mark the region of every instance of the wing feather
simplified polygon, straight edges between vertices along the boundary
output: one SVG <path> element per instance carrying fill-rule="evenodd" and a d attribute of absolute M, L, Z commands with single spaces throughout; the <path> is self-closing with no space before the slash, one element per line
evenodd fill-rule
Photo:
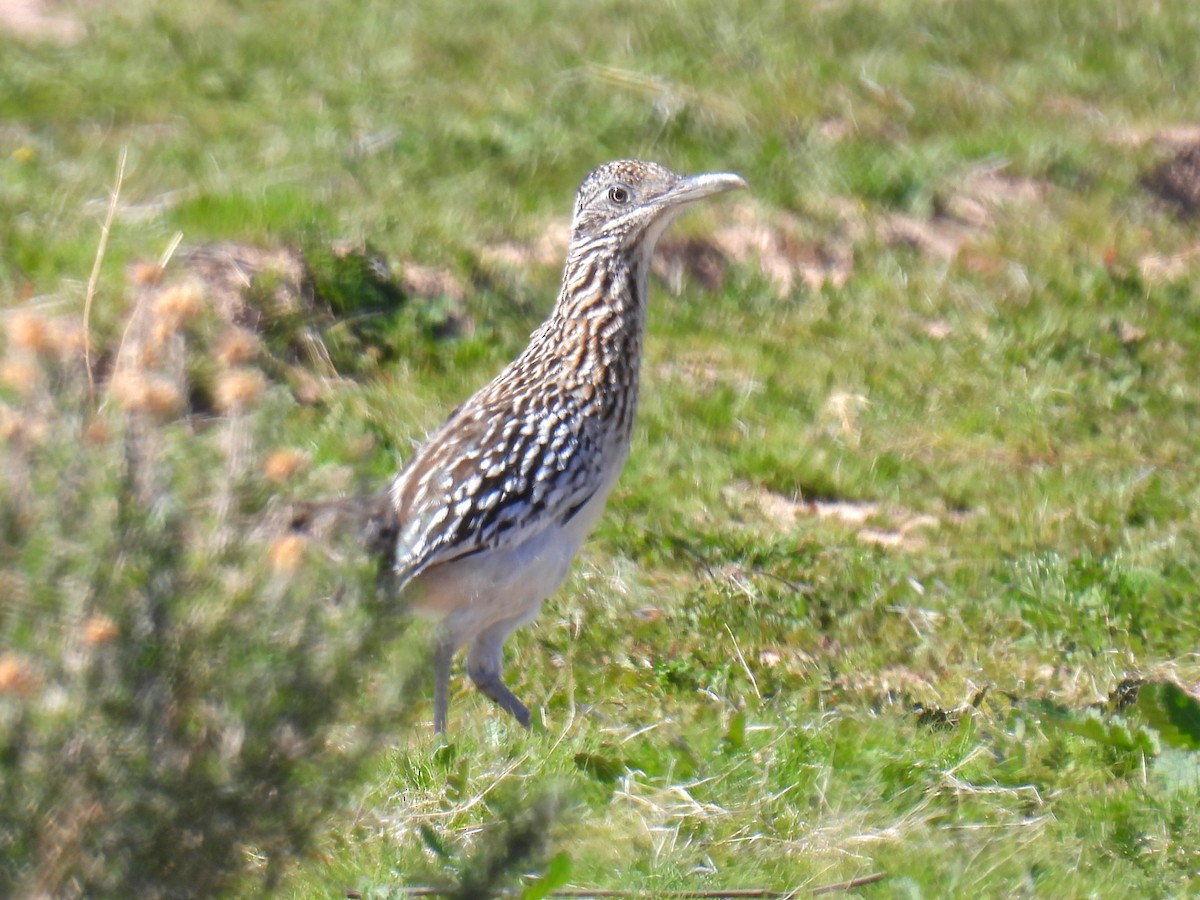
<path fill-rule="evenodd" d="M 558 390 L 551 392 L 513 390 L 512 380 L 504 391 L 492 390 L 495 382 L 460 407 L 422 447 L 393 483 L 390 495 L 399 520 L 394 567 L 402 585 L 426 568 L 486 550 L 505 549 L 525 540 L 543 528 L 561 524 L 573 517 L 599 489 L 602 478 L 597 469 L 603 425 L 587 391 Z"/>

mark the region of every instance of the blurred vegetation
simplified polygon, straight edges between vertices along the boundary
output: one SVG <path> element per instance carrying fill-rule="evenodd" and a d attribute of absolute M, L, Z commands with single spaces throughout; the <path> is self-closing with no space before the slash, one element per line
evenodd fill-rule
<path fill-rule="evenodd" d="M 288 858 L 308 848 L 326 810 L 339 805 L 403 707 L 393 697 L 365 692 L 361 660 L 391 649 L 403 618 L 380 606 L 361 552 L 315 552 L 303 536 L 270 524 L 269 506 L 275 483 L 305 466 L 299 455 L 260 455 L 271 416 L 281 412 L 280 400 L 244 367 L 219 373 L 217 394 L 226 416 L 219 420 L 177 420 L 187 387 L 159 373 L 121 369 L 111 398 L 94 409 L 73 326 L 24 312 L 10 319 L 6 373 L 29 379 L 5 407 L 3 512 L 4 630 L 0 747 L 4 768 L 0 822 L 3 893 L 104 896 L 216 895 L 253 864 L 274 884 Z M 179 291 L 160 294 L 153 329 L 168 343 L 183 322 L 163 322 L 179 305 Z"/>

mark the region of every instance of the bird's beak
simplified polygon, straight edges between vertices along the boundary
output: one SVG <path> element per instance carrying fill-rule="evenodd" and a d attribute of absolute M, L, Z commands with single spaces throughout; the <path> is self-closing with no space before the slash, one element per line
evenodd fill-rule
<path fill-rule="evenodd" d="M 749 187 L 744 179 L 734 173 L 709 173 L 683 178 L 661 198 L 671 206 L 689 203 L 720 193 Z"/>

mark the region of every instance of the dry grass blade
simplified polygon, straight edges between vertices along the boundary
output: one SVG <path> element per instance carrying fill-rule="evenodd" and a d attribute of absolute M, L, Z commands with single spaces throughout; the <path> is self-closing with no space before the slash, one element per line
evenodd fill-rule
<path fill-rule="evenodd" d="M 585 69 L 588 75 L 602 82 L 639 93 L 651 98 L 656 108 L 665 119 L 670 119 L 689 106 L 701 109 L 719 122 L 744 127 L 749 121 L 747 111 L 737 104 L 716 99 L 695 89 L 670 82 L 665 79 L 618 67 L 588 62 Z"/>
<path fill-rule="evenodd" d="M 725 628 L 731 639 L 737 657 L 754 690 L 756 697 L 760 700 L 763 698 L 754 675 L 747 663 L 733 631 L 726 624 Z"/>
<path fill-rule="evenodd" d="M 110 230 L 115 214 L 124 176 L 127 158 L 127 147 L 123 145 L 119 155 L 115 179 L 89 279 L 86 290 L 83 317 L 84 339 L 84 359 L 88 382 L 89 402 L 94 401 L 94 378 L 92 370 L 90 354 L 90 315 L 100 271 L 105 254 Z"/>

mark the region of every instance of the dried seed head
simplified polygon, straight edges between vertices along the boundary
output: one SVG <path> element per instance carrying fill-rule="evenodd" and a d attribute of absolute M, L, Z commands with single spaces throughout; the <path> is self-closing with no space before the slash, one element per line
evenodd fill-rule
<path fill-rule="evenodd" d="M 50 323 L 49 349 L 57 353 L 60 359 L 65 360 L 79 357 L 88 345 L 88 336 L 81 324 L 64 319 L 56 319 Z"/>
<path fill-rule="evenodd" d="M 37 688 L 39 679 L 36 672 L 28 662 L 12 654 L 2 654 L 0 658 L 0 695 L 9 694 L 25 697 L 32 695 Z"/>
<path fill-rule="evenodd" d="M 269 547 L 268 556 L 272 569 L 279 575 L 289 575 L 295 572 L 302 560 L 306 549 L 306 540 L 302 535 L 289 534 L 275 540 Z"/>
<path fill-rule="evenodd" d="M 201 288 L 191 282 L 167 286 L 154 297 L 151 308 L 148 332 L 150 341 L 160 344 L 165 342 L 178 332 L 181 327 L 199 315 L 203 307 L 204 296 Z"/>
<path fill-rule="evenodd" d="M 11 348 L 39 354 L 49 352 L 53 347 L 50 323 L 42 316 L 31 310 L 18 310 L 8 317 L 5 329 L 8 343 Z"/>
<path fill-rule="evenodd" d="M 45 440 L 49 426 L 45 416 L 29 415 L 23 415 L 19 412 L 4 404 L 0 404 L 0 442 L 10 442 L 21 441 L 25 446 L 38 444 Z"/>
<path fill-rule="evenodd" d="M 159 293 L 154 304 L 155 317 L 163 323 L 169 323 L 172 329 L 195 318 L 203 310 L 204 298 L 202 290 L 198 285 L 189 282 L 168 286 Z"/>
<path fill-rule="evenodd" d="M 10 388 L 22 396 L 28 396 L 36 388 L 39 372 L 39 368 L 34 360 L 27 358 L 9 358 L 0 362 L 0 383 Z"/>
<path fill-rule="evenodd" d="M 184 401 L 182 393 L 175 383 L 165 378 L 134 371 L 124 371 L 114 377 L 110 387 L 111 394 L 125 411 L 131 413 L 144 413 L 160 418 L 168 418 L 178 414 L 183 409 Z"/>
<path fill-rule="evenodd" d="M 128 271 L 129 281 L 136 286 L 144 286 L 157 284 L 163 273 L 163 269 L 156 263 L 143 261 L 134 264 Z"/>
<path fill-rule="evenodd" d="M 297 366 L 291 369 L 289 375 L 293 396 L 298 403 L 308 406 L 314 405 L 327 395 L 329 391 L 327 382 L 323 379 L 318 379 Z"/>
<path fill-rule="evenodd" d="M 21 415 L 6 405 L 0 403 L 0 442 L 9 443 L 18 437 L 22 432 L 24 423 Z"/>
<path fill-rule="evenodd" d="M 265 379 L 261 372 L 256 369 L 246 368 L 235 368 L 221 374 L 216 387 L 215 400 L 218 409 L 227 414 L 239 414 L 248 410 L 261 396 L 265 388 Z"/>
<path fill-rule="evenodd" d="M 219 362 L 226 366 L 237 366 L 253 360 L 258 356 L 260 349 L 258 338 L 250 331 L 240 328 L 233 328 L 226 331 L 219 339 L 214 350 L 214 355 Z"/>
<path fill-rule="evenodd" d="M 277 483 L 284 483 L 309 466 L 310 458 L 306 453 L 293 449 L 283 449 L 271 453 L 265 460 L 263 464 L 263 474 L 267 480 Z"/>
<path fill-rule="evenodd" d="M 107 443 L 111 436 L 111 432 L 108 424 L 104 419 L 96 418 L 89 422 L 84 431 L 84 438 L 89 444 L 100 445 Z"/>
<path fill-rule="evenodd" d="M 144 341 L 136 346 L 136 359 L 135 364 L 144 369 L 153 369 L 158 367 L 163 363 L 162 343 L 167 335 L 155 334 L 152 341 Z"/>
<path fill-rule="evenodd" d="M 116 622 L 106 615 L 97 614 L 92 616 L 84 623 L 82 639 L 85 644 L 91 646 L 98 646 L 109 642 L 116 638 L 120 633 Z"/>

